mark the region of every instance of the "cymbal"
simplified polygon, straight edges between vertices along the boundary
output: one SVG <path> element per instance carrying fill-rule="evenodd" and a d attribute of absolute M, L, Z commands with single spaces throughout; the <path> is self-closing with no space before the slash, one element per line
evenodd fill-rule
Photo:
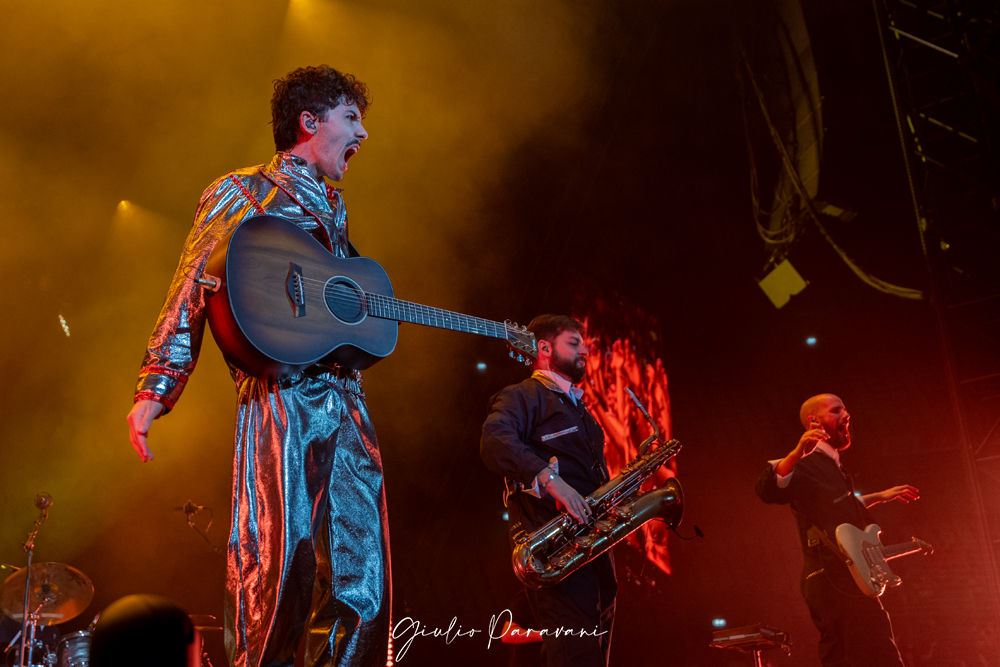
<path fill-rule="evenodd" d="M 70 620 L 83 612 L 93 598 L 94 588 L 91 580 L 82 572 L 68 565 L 57 563 L 39 563 L 31 566 L 29 601 L 29 614 L 38 608 L 38 624 L 44 626 L 59 624 Z M 21 568 L 6 578 L 0 589 L 0 606 L 5 614 L 18 622 L 23 618 L 25 589 L 26 568 Z"/>

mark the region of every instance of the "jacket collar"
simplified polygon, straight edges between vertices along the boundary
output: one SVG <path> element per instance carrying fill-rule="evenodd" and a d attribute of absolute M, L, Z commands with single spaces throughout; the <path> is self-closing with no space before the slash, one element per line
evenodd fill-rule
<path fill-rule="evenodd" d="M 328 215 L 333 213 L 330 203 L 325 182 L 318 182 L 308 169 L 308 163 L 304 158 L 285 152 L 277 152 L 270 163 L 265 168 L 265 174 L 287 192 L 294 193 L 300 204 L 314 214 L 322 213 Z"/>
<path fill-rule="evenodd" d="M 551 371 L 543 370 L 535 370 L 531 377 L 537 380 L 550 390 L 570 396 L 575 404 L 582 398 L 584 392 L 579 388 L 574 386 L 567 380 L 561 376 Z"/>

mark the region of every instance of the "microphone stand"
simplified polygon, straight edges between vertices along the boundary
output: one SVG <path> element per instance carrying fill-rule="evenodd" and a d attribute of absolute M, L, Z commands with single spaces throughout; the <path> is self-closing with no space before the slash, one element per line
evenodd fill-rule
<path fill-rule="evenodd" d="M 29 667 L 34 647 L 35 631 L 37 624 L 37 611 L 31 614 L 31 633 L 30 644 L 28 638 L 29 612 L 29 599 L 31 572 L 31 567 L 33 556 L 34 543 L 42 523 L 47 519 L 49 503 L 39 502 L 40 516 L 35 521 L 34 526 L 23 545 L 24 550 L 28 552 L 28 563 L 26 571 L 26 577 L 22 625 L 20 657 L 20 667 Z M 25 650 L 28 645 L 28 662 L 25 661 Z"/>

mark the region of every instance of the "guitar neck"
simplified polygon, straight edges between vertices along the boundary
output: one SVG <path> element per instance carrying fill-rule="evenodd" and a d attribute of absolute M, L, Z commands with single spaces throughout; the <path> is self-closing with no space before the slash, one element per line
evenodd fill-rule
<path fill-rule="evenodd" d="M 503 339 L 507 339 L 507 329 L 505 323 L 475 317 L 375 294 L 365 293 L 368 314 L 374 317 L 480 335 Z"/>
<path fill-rule="evenodd" d="M 912 554 L 923 550 L 923 545 L 917 542 L 907 542 L 883 547 L 882 548 L 882 555 L 885 560 L 889 560 L 900 557 Z"/>

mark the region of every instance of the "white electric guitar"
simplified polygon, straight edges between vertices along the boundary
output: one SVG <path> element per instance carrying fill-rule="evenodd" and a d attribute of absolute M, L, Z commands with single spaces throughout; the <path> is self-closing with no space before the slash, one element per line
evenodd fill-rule
<path fill-rule="evenodd" d="M 887 560 L 919 552 L 933 553 L 933 546 L 914 537 L 912 541 L 884 547 L 879 538 L 882 529 L 876 524 L 871 524 L 863 531 L 850 524 L 846 523 L 838 526 L 835 532 L 838 545 L 846 557 L 848 567 L 857 584 L 864 594 L 870 597 L 879 597 L 887 586 L 899 586 L 903 581 L 889 569 Z"/>

